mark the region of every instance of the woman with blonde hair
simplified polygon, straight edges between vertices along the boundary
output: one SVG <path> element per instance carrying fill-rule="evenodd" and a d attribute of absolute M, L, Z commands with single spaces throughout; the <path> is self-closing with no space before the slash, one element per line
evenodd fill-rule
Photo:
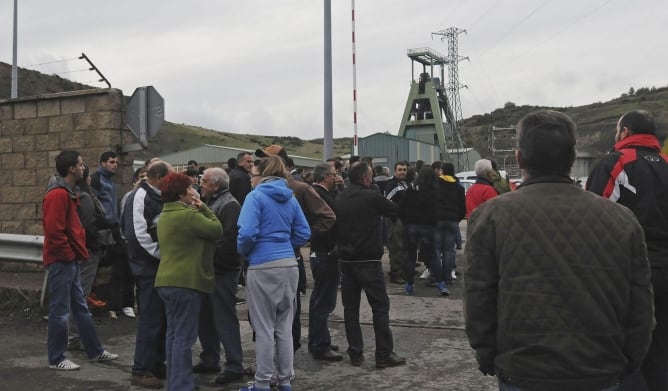
<path fill-rule="evenodd" d="M 293 374 L 294 353 L 293 349 L 292 330 L 298 279 L 298 269 L 294 249 L 304 245 L 310 236 L 309 226 L 298 202 L 287 185 L 288 173 L 280 157 L 270 156 L 259 161 L 252 169 L 251 178 L 253 189 L 247 196 L 242 207 L 238 221 L 237 251 L 247 258 L 249 263 L 246 282 L 248 305 L 251 323 L 256 335 L 256 360 L 257 368 L 254 382 L 240 391 L 269 391 L 270 381 L 276 364 L 279 391 L 292 391 L 290 380 Z M 274 363 L 274 352 L 278 362 Z"/>

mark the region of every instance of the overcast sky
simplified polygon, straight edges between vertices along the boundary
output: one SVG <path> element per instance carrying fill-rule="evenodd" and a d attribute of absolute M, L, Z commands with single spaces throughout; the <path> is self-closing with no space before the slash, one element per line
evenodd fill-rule
<path fill-rule="evenodd" d="M 61 0 L 55 1 L 19 0 L 18 66 L 97 86 L 104 87 L 77 57 L 84 51 L 113 85 L 129 96 L 138 86 L 153 85 L 166 101 L 166 120 L 229 132 L 317 138 L 323 135 L 323 0 L 191 0 L 187 2 L 170 0 Z M 469 88 L 460 90 L 463 117 L 487 113 L 510 101 L 520 105 L 574 106 L 612 99 L 631 88 L 668 86 L 666 39 L 668 35 L 668 0 L 356 0 L 358 123 L 360 137 L 379 132 L 397 132 L 411 82 L 411 63 L 406 54 L 408 48 L 428 47 L 447 55 L 447 44 L 430 33 L 454 26 L 468 31 L 459 36 L 459 55 L 471 59 L 459 63 L 460 82 Z M 332 0 L 334 138 L 353 135 L 351 12 L 350 0 Z M 0 0 L 0 61 L 12 63 L 12 20 L 13 0 Z"/>

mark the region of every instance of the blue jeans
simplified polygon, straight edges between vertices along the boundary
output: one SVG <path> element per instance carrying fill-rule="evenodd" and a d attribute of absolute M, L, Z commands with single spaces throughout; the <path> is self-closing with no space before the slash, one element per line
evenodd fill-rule
<path fill-rule="evenodd" d="M 88 358 L 94 358 L 105 350 L 99 340 L 95 329 L 91 314 L 88 309 L 81 285 L 79 263 L 75 261 L 54 262 L 47 266 L 49 282 L 49 310 L 47 340 L 48 358 L 51 365 L 57 364 L 64 360 L 68 341 L 68 330 L 67 321 L 70 311 L 78 329 L 80 338 L 85 348 Z"/>
<path fill-rule="evenodd" d="M 137 295 L 137 302 L 139 315 L 137 321 L 137 330 L 135 348 L 134 363 L 132 369 L 132 375 L 155 374 L 156 370 L 163 367 L 165 359 L 165 337 L 166 329 L 165 306 L 162 300 L 154 287 L 155 277 L 140 277 L 136 277 Z"/>
<path fill-rule="evenodd" d="M 316 252 L 316 257 L 311 259 L 311 269 L 313 276 L 313 289 L 310 297 L 309 306 L 309 323 L 308 346 L 309 351 L 313 353 L 322 353 L 328 351 L 331 347 L 331 338 L 328 326 L 328 319 L 330 314 L 335 310 L 340 272 L 339 271 L 337 252 L 334 251 L 330 253 L 324 252 Z"/>
<path fill-rule="evenodd" d="M 455 221 L 439 220 L 437 224 L 435 232 L 435 247 L 437 260 L 442 262 L 442 266 L 441 270 L 442 274 L 439 281 L 449 281 L 451 273 L 455 267 L 456 249 L 455 251 L 457 233 L 459 232 L 459 223 Z"/>
<path fill-rule="evenodd" d="M 439 262 L 436 262 L 434 248 L 434 227 L 427 225 L 409 224 L 405 224 L 403 237 L 404 237 L 405 258 L 403 264 L 404 275 L 407 283 L 414 284 L 414 273 L 417 256 L 418 247 L 421 241 L 424 243 L 423 249 L 425 253 L 425 261 L 431 269 L 432 273 L 435 277 L 436 282 L 444 281 L 441 277 L 441 266 Z"/>
<path fill-rule="evenodd" d="M 373 324 L 376 346 L 375 358 L 387 358 L 393 351 L 393 339 L 389 324 L 389 314 L 390 304 L 382 268 L 381 261 L 370 261 L 368 262 L 341 262 L 341 270 L 342 274 L 341 285 L 342 302 L 344 309 L 344 319 L 348 348 L 347 353 L 352 357 L 358 357 L 363 354 L 363 338 L 359 318 L 361 295 L 363 289 L 373 313 Z"/>
<path fill-rule="evenodd" d="M 220 347 L 221 341 L 224 348 L 225 358 L 224 370 L 236 373 L 243 373 L 242 361 L 243 357 L 240 333 L 240 326 L 236 311 L 237 282 L 241 271 L 226 271 L 222 274 L 216 275 L 215 290 L 213 294 L 204 296 L 202 304 L 198 334 L 202 349 L 200 356 L 201 362 L 208 367 L 218 367 L 220 360 Z"/>
<path fill-rule="evenodd" d="M 499 386 L 499 391 L 529 391 L 504 382 L 500 379 L 498 380 Z M 618 384 L 614 386 L 608 388 L 602 389 L 599 391 L 617 391 L 619 388 Z"/>
<path fill-rule="evenodd" d="M 192 346 L 196 342 L 201 304 L 204 293 L 193 289 L 178 287 L 159 287 L 155 288 L 165 304 L 167 322 L 166 343 L 166 357 L 168 373 L 168 390 L 181 391 L 196 390 L 195 378 L 192 369 Z"/>

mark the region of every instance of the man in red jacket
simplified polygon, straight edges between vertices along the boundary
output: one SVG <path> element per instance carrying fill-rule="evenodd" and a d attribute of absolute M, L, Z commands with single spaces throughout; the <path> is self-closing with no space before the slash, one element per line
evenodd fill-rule
<path fill-rule="evenodd" d="M 80 338 L 91 361 L 106 361 L 118 359 L 118 355 L 107 352 L 99 341 L 81 286 L 79 262 L 87 262 L 88 254 L 86 247 L 85 232 L 81 224 L 77 210 L 79 199 L 74 190 L 75 183 L 83 176 L 84 166 L 82 157 L 75 151 L 63 151 L 56 158 L 56 168 L 59 176 L 51 183 L 44 198 L 42 207 L 44 235 L 43 256 L 43 263 L 48 272 L 50 301 L 49 308 L 47 341 L 49 368 L 59 370 L 78 370 L 79 366 L 66 358 L 64 354 L 67 348 L 68 338 L 67 319 L 70 311 L 80 333 Z"/>
<path fill-rule="evenodd" d="M 477 179 L 473 186 L 466 193 L 466 215 L 467 217 L 480 205 L 486 201 L 498 195 L 498 193 L 495 189 L 492 181 L 492 177 L 495 172 L 492 165 L 491 161 L 487 159 L 481 159 L 475 162 L 474 167 Z"/>

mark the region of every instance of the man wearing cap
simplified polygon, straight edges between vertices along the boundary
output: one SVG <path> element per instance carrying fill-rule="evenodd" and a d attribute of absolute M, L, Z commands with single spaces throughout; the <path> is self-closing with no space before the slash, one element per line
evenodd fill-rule
<path fill-rule="evenodd" d="M 334 212 L 312 187 L 306 183 L 297 181 L 290 174 L 287 179 L 289 188 L 294 191 L 294 194 L 300 205 L 309 223 L 312 235 L 319 233 L 323 234 L 327 232 L 334 226 L 336 219 Z M 285 163 L 289 158 L 285 149 L 278 145 L 271 145 L 263 149 L 257 149 L 255 153 L 256 157 L 267 157 L 271 155 L 277 155 L 282 158 Z M 301 310 L 301 302 L 298 293 L 297 298 L 297 316 L 294 317 L 293 326 L 293 342 L 295 351 L 301 346 L 300 342 L 301 334 L 301 324 L 299 314 Z M 297 259 L 302 261 L 299 264 L 300 280 L 306 278 L 300 249 L 296 248 L 295 253 Z"/>

